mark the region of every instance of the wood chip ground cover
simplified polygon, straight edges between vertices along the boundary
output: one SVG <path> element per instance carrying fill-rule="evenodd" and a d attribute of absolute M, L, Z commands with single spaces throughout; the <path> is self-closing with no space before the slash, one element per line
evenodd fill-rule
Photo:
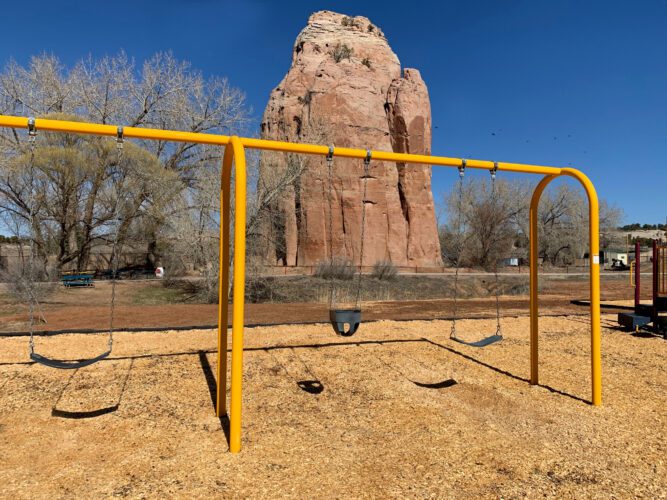
<path fill-rule="evenodd" d="M 216 335 L 213 331 L 117 333 L 112 358 L 79 371 L 57 371 L 27 362 L 27 338 L 0 338 L 0 496 L 7 498 L 60 498 L 114 496 L 155 498 L 204 496 L 273 498 L 414 497 L 452 498 L 585 497 L 666 497 L 665 471 L 665 344 L 663 339 L 635 337 L 613 329 L 614 316 L 603 315 L 603 406 L 595 409 L 586 403 L 590 396 L 589 327 L 586 316 L 541 318 L 541 386 L 529 387 L 528 317 L 503 319 L 505 341 L 481 350 L 448 341 L 449 321 L 378 322 L 364 325 L 353 339 L 337 339 L 326 325 L 259 327 L 245 330 L 243 451 L 237 455 L 227 454 L 227 440 L 213 409 Z M 105 348 L 105 338 L 88 335 L 60 335 L 36 339 L 41 353 L 69 357 L 89 356 Z M 479 336 L 494 331 L 494 320 L 460 320 L 462 336 Z M 296 383 L 317 378 L 325 388 L 319 395 L 303 391 Z M 422 387 L 451 379 L 457 383 L 437 390 Z"/>

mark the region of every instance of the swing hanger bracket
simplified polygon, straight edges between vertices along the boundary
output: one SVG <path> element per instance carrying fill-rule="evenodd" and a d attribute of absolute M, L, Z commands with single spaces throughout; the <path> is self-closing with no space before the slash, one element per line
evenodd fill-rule
<path fill-rule="evenodd" d="M 371 150 L 367 150 L 366 153 L 366 155 L 364 159 L 364 165 L 367 166 L 370 164 L 372 156 L 372 152 Z"/>
<path fill-rule="evenodd" d="M 37 133 L 36 124 L 35 118 L 31 117 L 28 120 L 28 134 L 30 138 L 32 138 L 36 137 Z"/>
<path fill-rule="evenodd" d="M 124 140 L 124 130 L 122 126 L 118 126 L 117 129 L 117 133 L 116 138 L 117 146 L 120 150 L 121 149 L 123 148 Z"/>
<path fill-rule="evenodd" d="M 459 174 L 460 178 L 463 178 L 465 174 L 465 172 L 467 165 L 467 161 L 465 158 L 461 160 L 461 166 L 458 167 Z"/>
<path fill-rule="evenodd" d="M 494 162 L 494 165 L 492 169 L 490 169 L 491 178 L 495 180 L 498 169 L 498 162 Z"/>

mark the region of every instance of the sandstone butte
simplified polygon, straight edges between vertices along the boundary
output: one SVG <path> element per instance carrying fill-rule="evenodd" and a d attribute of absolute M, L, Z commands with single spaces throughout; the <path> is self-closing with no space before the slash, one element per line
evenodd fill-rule
<path fill-rule="evenodd" d="M 268 214 L 261 226 L 260 256 L 270 265 L 309 266 L 335 258 L 343 258 L 360 265 L 362 226 L 362 201 L 366 206 L 363 258 L 362 266 L 371 266 L 380 261 L 389 261 L 398 266 L 441 266 L 441 257 L 432 191 L 430 166 L 371 161 L 366 197 L 363 201 L 364 169 L 362 160 L 335 158 L 331 184 L 325 158 L 264 152 L 260 159 L 258 187 L 259 197 Z M 329 11 L 321 11 L 311 15 L 306 26 L 297 37 L 293 50 L 291 67 L 281 82 L 271 93 L 261 124 L 261 138 L 430 155 L 431 151 L 431 111 L 427 87 L 416 69 L 401 69 L 399 60 L 390 47 L 382 31 L 365 17 L 350 17 Z"/>

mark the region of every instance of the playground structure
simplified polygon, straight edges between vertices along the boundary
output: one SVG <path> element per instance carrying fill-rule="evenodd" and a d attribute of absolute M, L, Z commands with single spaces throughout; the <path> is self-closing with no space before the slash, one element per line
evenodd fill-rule
<path fill-rule="evenodd" d="M 245 149 L 255 149 L 326 156 L 352 158 L 426 165 L 456 167 L 460 172 L 468 168 L 486 170 L 494 173 L 503 171 L 543 175 L 532 196 L 530 210 L 530 385 L 538 385 L 538 243 L 537 224 L 538 206 L 541 195 L 550 182 L 560 176 L 567 176 L 578 180 L 585 190 L 589 201 L 590 289 L 591 403 L 596 406 L 601 404 L 600 299 L 599 218 L 598 200 L 594 186 L 584 174 L 577 169 L 510 163 L 375 151 L 307 144 L 299 144 L 238 137 L 129 127 L 125 128 L 109 125 L 7 116 L 0 116 L 0 126 L 28 130 L 34 133 L 39 130 L 55 132 L 87 134 L 105 136 L 206 144 L 225 146 L 221 182 L 220 271 L 218 317 L 218 350 L 216 414 L 221 417 L 227 414 L 226 378 L 227 374 L 227 335 L 229 291 L 227 285 L 229 279 L 230 245 L 234 244 L 232 303 L 231 385 L 229 410 L 230 432 L 230 451 L 235 453 L 241 450 L 241 397 L 243 369 L 244 298 L 245 276 L 246 172 Z M 235 173 L 235 216 L 234 235 L 230 234 L 231 187 L 232 168 Z M 85 366 L 107 356 L 108 352 L 96 358 L 82 362 L 78 366 Z M 109 352 L 112 341 L 110 328 Z"/>
<path fill-rule="evenodd" d="M 641 303 L 641 265 L 639 257 L 640 251 L 640 242 L 635 243 L 635 259 L 630 268 L 630 282 L 634 289 L 634 311 L 630 313 L 618 313 L 618 324 L 633 331 L 638 331 L 643 328 L 649 329 L 656 333 L 662 333 L 667 340 L 667 315 L 662 313 L 667 313 L 667 245 L 653 239 L 652 246 L 652 281 L 651 285 L 652 297 L 650 303 Z"/>

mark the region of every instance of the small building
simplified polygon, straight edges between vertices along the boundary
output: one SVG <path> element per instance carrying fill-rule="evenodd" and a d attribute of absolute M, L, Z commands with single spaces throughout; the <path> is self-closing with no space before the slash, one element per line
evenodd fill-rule
<path fill-rule="evenodd" d="M 629 266 L 629 255 L 627 250 L 623 249 L 607 249 L 602 252 L 602 263 L 609 266 L 614 266 L 614 264 L 621 264 L 624 266 Z"/>

